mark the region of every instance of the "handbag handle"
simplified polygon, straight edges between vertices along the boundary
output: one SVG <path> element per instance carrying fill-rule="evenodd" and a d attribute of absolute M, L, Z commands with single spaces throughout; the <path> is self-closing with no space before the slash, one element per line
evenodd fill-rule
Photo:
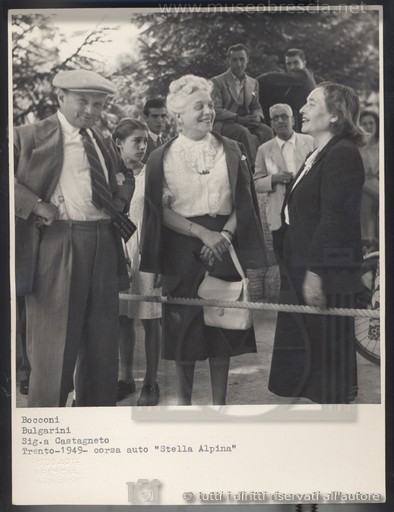
<path fill-rule="evenodd" d="M 241 265 L 235 251 L 230 238 L 227 234 L 226 232 L 221 232 L 221 234 L 229 243 L 229 247 L 228 247 L 230 255 L 235 267 L 242 279 L 246 279 L 246 277 L 244 273 Z"/>
<path fill-rule="evenodd" d="M 246 277 L 238 258 L 232 244 L 230 244 L 229 247 L 229 251 L 230 255 L 235 267 L 242 279 L 246 279 Z"/>

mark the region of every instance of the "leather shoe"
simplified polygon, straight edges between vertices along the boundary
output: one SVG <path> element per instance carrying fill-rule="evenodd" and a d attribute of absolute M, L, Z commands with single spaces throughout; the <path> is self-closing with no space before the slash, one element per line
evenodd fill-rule
<path fill-rule="evenodd" d="M 147 384 L 142 387 L 140 396 L 137 402 L 137 406 L 154 406 L 158 405 L 160 395 L 160 391 L 157 383 L 153 386 Z"/>
<path fill-rule="evenodd" d="M 133 379 L 131 383 L 127 383 L 122 380 L 119 380 L 117 384 L 117 402 L 122 400 L 136 391 L 136 387 L 134 379 Z"/>

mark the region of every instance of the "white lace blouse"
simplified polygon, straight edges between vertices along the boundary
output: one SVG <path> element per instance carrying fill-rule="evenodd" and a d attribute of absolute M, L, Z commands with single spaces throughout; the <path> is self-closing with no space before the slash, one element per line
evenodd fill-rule
<path fill-rule="evenodd" d="M 180 134 L 171 146 L 165 155 L 163 164 L 164 170 L 163 204 L 185 217 L 191 217 L 203 215 L 229 215 L 233 209 L 233 204 L 230 184 L 228 175 L 225 152 L 222 145 L 211 133 L 199 141 L 194 141 Z"/>

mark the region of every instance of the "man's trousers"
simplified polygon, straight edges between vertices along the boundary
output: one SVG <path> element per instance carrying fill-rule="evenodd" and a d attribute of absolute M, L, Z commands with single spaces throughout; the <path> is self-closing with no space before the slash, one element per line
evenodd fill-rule
<path fill-rule="evenodd" d="M 27 340 L 28 357 L 32 368 L 30 377 L 28 407 L 53 407 L 64 406 L 75 382 L 76 406 L 116 406 L 116 395 L 118 360 L 118 326 L 119 300 L 117 262 L 117 249 L 114 229 L 109 220 L 96 221 L 55 221 L 51 226 L 43 227 L 32 295 L 26 296 Z"/>

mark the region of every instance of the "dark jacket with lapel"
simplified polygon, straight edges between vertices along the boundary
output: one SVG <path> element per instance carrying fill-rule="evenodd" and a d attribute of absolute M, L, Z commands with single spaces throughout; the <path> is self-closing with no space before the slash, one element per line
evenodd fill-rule
<path fill-rule="evenodd" d="M 146 163 L 150 155 L 158 146 L 156 140 L 155 142 L 149 133 L 148 134 L 148 138 L 146 152 L 142 160 L 143 163 Z M 163 144 L 168 140 L 166 137 L 162 136 L 162 144 Z"/>
<path fill-rule="evenodd" d="M 267 251 L 263 233 L 259 218 L 257 201 L 250 170 L 244 157 L 237 143 L 213 132 L 223 145 L 226 157 L 230 183 L 237 220 L 237 232 L 238 248 L 237 253 L 244 269 L 258 269 L 267 267 L 275 263 L 274 255 Z M 163 211 L 162 206 L 163 174 L 163 160 L 165 152 L 175 140 L 173 139 L 157 149 L 150 156 L 146 169 L 146 176 L 145 199 L 141 249 L 141 264 L 140 269 L 147 272 L 162 273 L 162 223 Z"/>
<path fill-rule="evenodd" d="M 35 218 L 32 211 L 38 199 L 49 202 L 59 179 L 63 161 L 63 143 L 61 129 L 57 114 L 39 122 L 15 128 L 14 133 L 15 203 L 16 224 L 15 229 L 17 293 L 22 295 L 31 292 L 33 284 L 35 265 L 38 252 L 40 233 L 35 223 Z M 118 187 L 115 176 L 117 172 L 125 171 L 125 166 L 111 140 L 103 138 L 97 129 L 92 128 L 97 142 L 104 157 L 109 175 L 109 185 L 114 197 L 121 197 L 129 203 L 133 192 L 133 183 L 123 187 Z"/>
<path fill-rule="evenodd" d="M 350 140 L 333 137 L 318 155 L 311 169 L 300 181 L 294 189 L 290 186 L 284 201 L 288 206 L 290 224 L 286 232 L 285 259 L 289 266 L 308 269 L 321 274 L 327 291 L 352 291 L 358 284 L 358 271 L 362 259 L 360 217 L 360 207 L 364 174 L 363 164 L 357 147 Z"/>

